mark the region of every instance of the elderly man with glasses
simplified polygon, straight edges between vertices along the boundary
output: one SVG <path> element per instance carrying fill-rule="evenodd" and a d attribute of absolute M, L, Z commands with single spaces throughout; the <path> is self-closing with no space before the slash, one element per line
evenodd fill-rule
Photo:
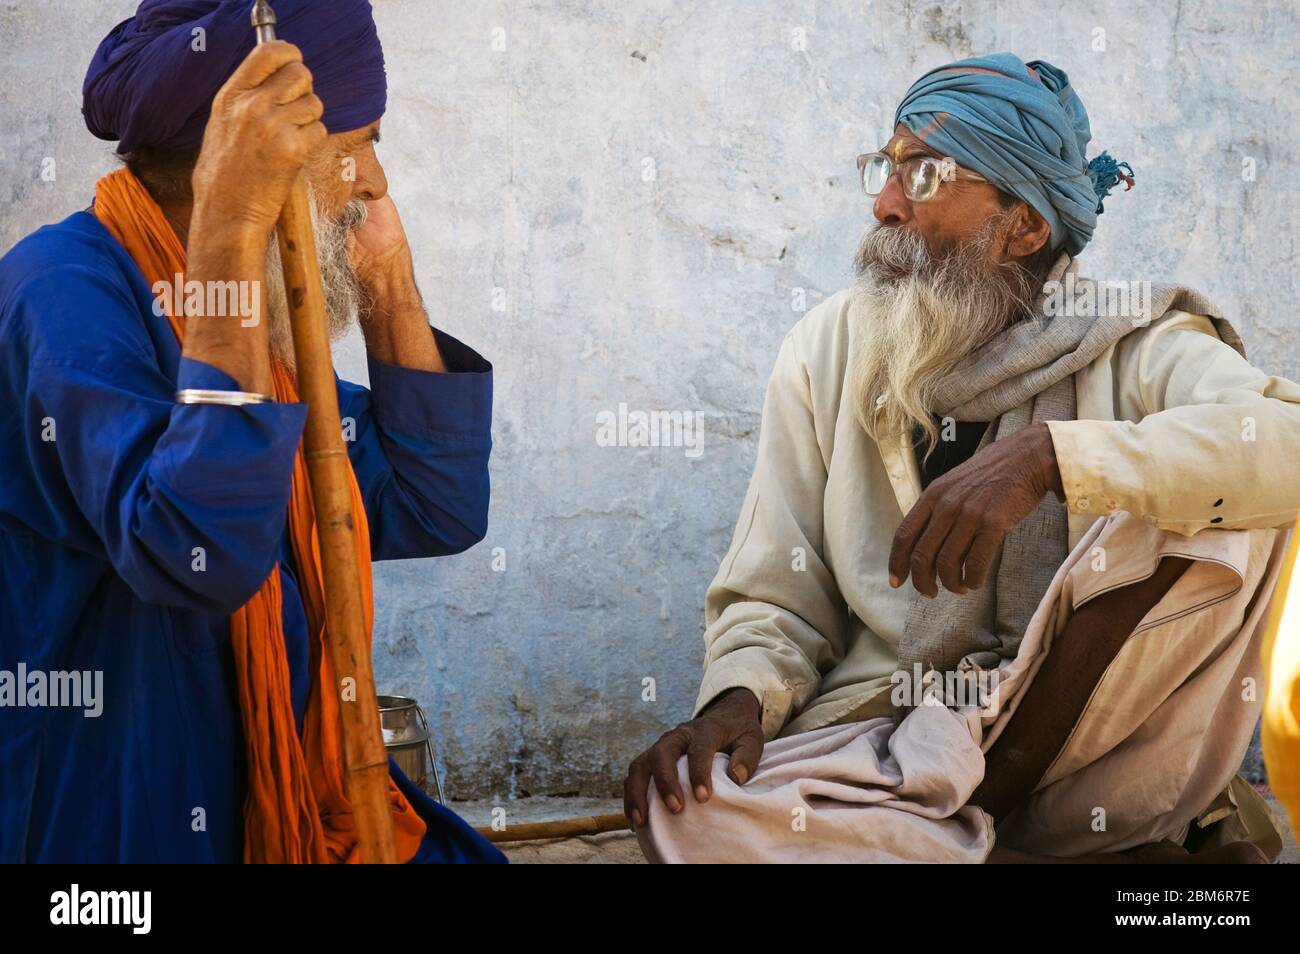
<path fill-rule="evenodd" d="M 1189 288 L 1135 281 L 1116 287 L 1082 279 L 1077 266 L 1110 190 L 1135 175 L 1104 152 L 1087 161 L 1088 115 L 1062 70 L 1005 53 L 964 60 L 926 73 L 903 97 L 888 144 L 857 162 L 876 220 L 856 252 L 856 284 L 813 309 L 784 338 L 766 393 L 757 459 L 732 543 L 706 596 L 706 667 L 693 716 L 631 762 L 624 807 L 651 861 L 1263 862 L 1281 847 L 1261 798 L 1236 775 L 1259 717 L 1260 636 L 1291 523 L 1300 507 L 1300 386 L 1250 366 L 1240 338 L 1217 306 Z"/>

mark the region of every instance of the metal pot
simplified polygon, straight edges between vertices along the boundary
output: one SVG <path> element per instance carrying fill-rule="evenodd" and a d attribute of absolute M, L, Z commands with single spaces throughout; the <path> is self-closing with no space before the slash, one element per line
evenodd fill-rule
<path fill-rule="evenodd" d="M 392 695 L 378 695 L 378 699 L 384 743 L 387 750 L 403 773 L 420 788 L 440 803 L 444 803 L 444 796 L 434 757 L 431 734 L 426 715 L 415 699 Z"/>

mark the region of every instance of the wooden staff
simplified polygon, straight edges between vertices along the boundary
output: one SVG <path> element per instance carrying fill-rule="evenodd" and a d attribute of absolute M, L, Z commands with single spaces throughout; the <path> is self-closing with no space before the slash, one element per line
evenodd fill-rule
<path fill-rule="evenodd" d="M 610 832 L 627 830 L 629 826 L 625 816 L 620 813 L 524 824 L 511 825 L 501 831 L 487 827 L 475 829 L 488 840 L 498 843 L 590 836 Z"/>
<path fill-rule="evenodd" d="M 277 231 L 293 337 L 299 392 L 308 409 L 303 441 L 318 534 L 326 617 L 326 635 L 337 680 L 355 680 L 355 701 L 340 703 L 345 783 L 353 811 L 361 860 L 370 863 L 397 863 L 395 840 L 388 794 L 389 777 L 365 624 L 351 504 L 349 458 L 343 442 L 323 292 L 305 177 L 300 172 L 278 221 Z M 275 40 L 275 15 L 265 0 L 258 0 L 251 13 L 259 44 Z M 320 692 L 338 691 L 338 687 L 320 686 Z"/>

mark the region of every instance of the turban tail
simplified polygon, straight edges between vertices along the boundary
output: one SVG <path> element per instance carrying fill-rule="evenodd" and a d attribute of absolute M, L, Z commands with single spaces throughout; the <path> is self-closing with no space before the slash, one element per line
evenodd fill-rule
<path fill-rule="evenodd" d="M 250 19 L 253 0 L 143 0 L 132 18 L 117 25 L 97 48 L 83 84 L 83 114 L 89 130 L 98 138 L 119 141 L 118 152 L 124 155 L 144 145 L 181 153 L 199 149 L 214 96 L 256 44 Z M 386 103 L 386 80 L 382 50 L 368 0 L 275 0 L 277 37 L 298 46 L 313 76 L 314 91 L 324 103 L 323 123 L 330 134 L 365 127 L 382 116 Z"/>
<path fill-rule="evenodd" d="M 1005 191 L 1025 201 L 1045 218 L 1051 229 L 1051 246 L 1076 256 L 1091 239 L 1103 199 L 1121 178 L 1132 186 L 1132 169 L 1103 153 L 1089 163 L 1084 157 L 1091 135 L 1087 111 L 1071 87 L 1066 73 L 1041 60 L 1026 64 L 1012 53 L 1000 53 L 959 61 L 926 73 L 907 91 L 895 115 L 895 125 L 901 122 L 931 147 L 985 177 Z"/>

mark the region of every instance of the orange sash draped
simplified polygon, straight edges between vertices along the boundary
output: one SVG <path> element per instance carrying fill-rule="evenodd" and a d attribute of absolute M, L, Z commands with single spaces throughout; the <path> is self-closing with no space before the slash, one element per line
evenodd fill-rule
<path fill-rule="evenodd" d="M 282 593 L 277 565 L 256 594 L 230 617 L 248 769 L 248 788 L 244 809 L 244 862 L 249 863 L 359 862 L 352 812 L 345 785 L 338 695 L 331 656 L 324 643 L 324 599 L 313 506 L 302 446 L 295 457 L 288 516 L 288 527 L 308 622 L 311 670 L 314 676 L 300 740 L 295 729 L 281 613 Z M 186 252 L 158 206 L 132 172 L 120 168 L 97 182 L 94 213 L 133 258 L 152 288 L 160 280 L 170 286 L 185 269 Z M 352 509 L 368 639 L 373 625 L 373 598 L 368 524 L 359 487 L 352 473 Z M 390 778 L 389 797 L 393 810 L 398 858 L 408 861 L 416 852 L 427 827 Z M 281 403 L 299 401 L 293 376 L 280 362 L 273 360 L 274 398 Z M 178 340 L 183 342 L 184 324 L 175 314 L 167 315 Z"/>

